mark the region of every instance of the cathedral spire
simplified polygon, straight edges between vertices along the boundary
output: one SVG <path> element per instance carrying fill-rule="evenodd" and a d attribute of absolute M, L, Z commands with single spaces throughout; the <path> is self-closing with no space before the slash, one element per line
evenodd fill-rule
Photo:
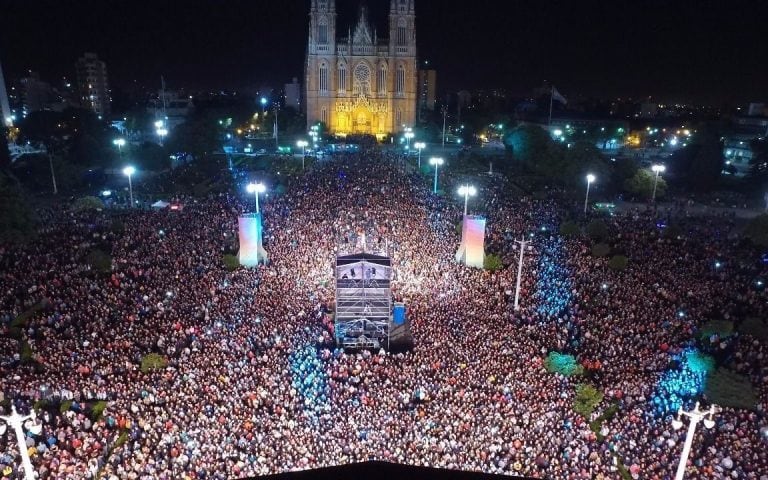
<path fill-rule="evenodd" d="M 371 32 L 371 27 L 368 20 L 368 12 L 367 7 L 363 4 L 360 8 L 358 21 L 354 31 L 354 43 L 357 45 L 371 45 L 373 42 L 373 38 Z"/>

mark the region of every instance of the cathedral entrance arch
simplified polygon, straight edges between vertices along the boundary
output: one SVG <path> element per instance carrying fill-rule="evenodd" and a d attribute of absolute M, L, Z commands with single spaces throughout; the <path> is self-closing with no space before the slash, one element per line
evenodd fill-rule
<path fill-rule="evenodd" d="M 353 114 L 353 129 L 355 133 L 368 134 L 373 132 L 373 115 L 369 108 L 361 105 L 356 108 Z"/>

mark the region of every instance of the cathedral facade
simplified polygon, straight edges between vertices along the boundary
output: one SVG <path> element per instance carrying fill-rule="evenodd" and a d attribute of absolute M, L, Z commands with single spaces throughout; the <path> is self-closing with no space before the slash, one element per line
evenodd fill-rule
<path fill-rule="evenodd" d="M 311 0 L 308 48 L 305 66 L 306 108 L 308 127 L 321 121 L 333 135 L 365 134 L 374 135 L 380 140 L 414 125 L 417 109 L 417 68 L 414 0 L 391 0 L 388 39 L 382 39 L 369 23 L 367 11 L 363 6 L 354 29 L 349 27 L 346 37 L 337 37 L 337 18 L 335 0 Z"/>

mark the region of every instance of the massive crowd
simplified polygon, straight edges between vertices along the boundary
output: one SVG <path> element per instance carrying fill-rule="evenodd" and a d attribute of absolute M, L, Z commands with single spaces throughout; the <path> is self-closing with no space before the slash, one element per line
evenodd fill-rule
<path fill-rule="evenodd" d="M 650 213 L 629 212 L 609 219 L 614 248 L 631 258 L 627 271 L 615 272 L 590 255 L 585 237 L 560 238 L 556 230 L 565 205 L 555 190 L 542 201 L 515 194 L 503 176 L 488 176 L 472 209 L 488 217 L 487 248 L 513 263 L 515 238 L 529 235 L 535 250 L 526 255 L 520 310 L 511 308 L 517 268 L 490 272 L 464 267 L 454 261 L 462 205 L 431 194 L 426 181 L 394 158 L 376 151 L 333 158 L 292 181 L 284 195 L 268 197 L 263 204 L 269 265 L 227 272 L 221 258 L 236 247 L 237 214 L 250 209 L 248 198 L 220 195 L 188 203 L 182 211 L 134 212 L 123 218 L 124 232 L 114 228 L 110 213 L 50 213 L 49 227 L 31 244 L 0 248 L 0 402 L 6 415 L 12 402 L 22 413 L 37 405 L 42 431 L 27 438 L 27 447 L 41 479 L 227 479 L 375 459 L 421 465 L 558 479 L 618 479 L 617 462 L 627 466 L 635 478 L 666 479 L 674 475 L 685 433 L 671 429 L 671 407 L 659 404 L 658 386 L 675 355 L 692 346 L 696 330 L 709 318 L 738 320 L 766 314 L 765 294 L 753 282 L 764 272 L 730 236 L 731 221 L 682 219 L 683 239 L 662 239 Z M 333 264 L 337 251 L 362 235 L 391 249 L 394 269 L 393 295 L 407 306 L 416 347 L 407 353 L 337 351 L 332 342 Z M 761 434 L 768 395 L 766 342 L 745 334 L 732 337 L 722 360 L 752 380 L 760 400 L 756 411 L 726 409 L 716 416 L 716 428 L 697 433 L 688 479 L 768 479 L 768 444 Z M 545 372 L 542 359 L 552 350 L 573 354 L 593 371 L 593 380 L 607 395 L 598 412 L 614 401 L 621 407 L 598 438 L 572 407 L 576 379 Z M 0 478 L 23 478 L 13 436 L 0 437 Z M 112 272 L 106 275 L 92 270 L 84 258 L 94 247 L 112 251 Z M 170 359 L 167 368 L 142 373 L 141 358 L 152 351 Z M 19 313 L 34 312 L 14 340 L 12 323 Z M 101 416 L 92 411 L 100 400 L 107 403 Z M 446 173 L 441 180 L 450 186 L 460 181 Z M 712 269 L 714 259 L 722 260 L 724 268 Z M 29 357 L 21 360 L 22 341 Z"/>

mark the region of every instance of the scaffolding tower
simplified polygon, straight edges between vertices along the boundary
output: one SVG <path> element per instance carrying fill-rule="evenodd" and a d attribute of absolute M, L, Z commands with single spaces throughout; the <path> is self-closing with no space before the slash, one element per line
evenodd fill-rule
<path fill-rule="evenodd" d="M 382 348 L 389 348 L 389 338 L 392 309 L 392 298 L 390 284 L 392 274 L 391 261 L 389 257 L 365 253 L 360 253 L 337 257 L 335 270 L 336 284 L 335 340 L 338 346 L 345 349 Z"/>

